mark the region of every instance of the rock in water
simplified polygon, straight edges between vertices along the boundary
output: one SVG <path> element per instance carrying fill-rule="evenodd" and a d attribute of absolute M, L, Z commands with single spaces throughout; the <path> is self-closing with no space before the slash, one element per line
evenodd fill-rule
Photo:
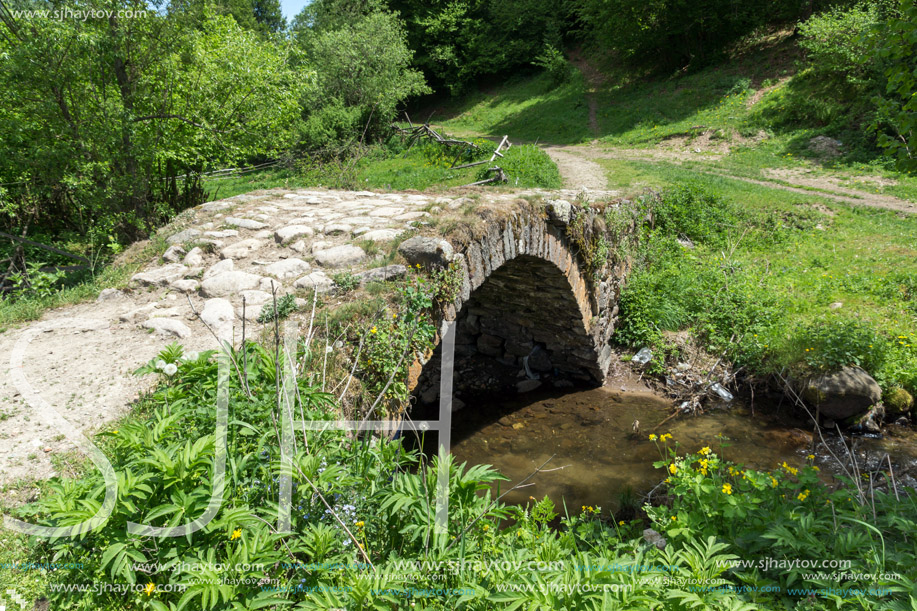
<path fill-rule="evenodd" d="M 878 384 L 866 371 L 859 367 L 845 367 L 836 372 L 812 377 L 803 382 L 801 396 L 810 404 L 816 407 L 825 419 L 841 420 L 864 413 L 881 400 L 882 392 Z"/>

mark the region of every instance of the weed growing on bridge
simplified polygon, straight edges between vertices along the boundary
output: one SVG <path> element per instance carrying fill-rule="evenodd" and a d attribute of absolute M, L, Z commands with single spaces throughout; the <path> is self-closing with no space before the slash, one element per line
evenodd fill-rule
<path fill-rule="evenodd" d="M 284 295 L 277 299 L 276 305 L 272 303 L 265 304 L 256 321 L 263 324 L 277 320 L 283 320 L 298 309 L 295 296 L 292 294 Z"/>
<path fill-rule="evenodd" d="M 575 216 L 566 227 L 567 238 L 577 247 L 577 254 L 582 262 L 588 280 L 593 283 L 598 283 L 602 272 L 608 264 L 611 248 L 609 240 L 605 233 L 604 222 L 586 207 L 576 211 Z"/>
<path fill-rule="evenodd" d="M 386 308 L 373 321 L 365 334 L 365 344 L 359 362 L 362 383 L 371 406 L 375 397 L 382 397 L 380 404 L 383 414 L 389 412 L 400 413 L 408 404 L 410 390 L 408 376 L 409 369 L 416 359 L 431 352 L 435 341 L 436 331 L 432 314 L 437 288 L 416 269 L 403 284 L 397 287 L 397 299 L 395 307 Z"/>

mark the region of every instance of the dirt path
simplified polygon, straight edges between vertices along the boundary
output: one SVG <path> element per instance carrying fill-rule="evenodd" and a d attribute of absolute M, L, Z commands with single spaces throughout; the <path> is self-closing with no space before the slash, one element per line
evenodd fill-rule
<path fill-rule="evenodd" d="M 600 165 L 586 158 L 584 151 L 590 150 L 585 147 L 559 146 L 545 146 L 544 150 L 557 165 L 564 182 L 565 188 L 574 189 L 599 190 L 606 190 L 607 182 L 605 171 Z"/>
<path fill-rule="evenodd" d="M 582 74 L 586 81 L 588 87 L 586 93 L 586 97 L 588 108 L 588 118 L 590 130 L 593 136 L 597 137 L 600 131 L 597 117 L 598 111 L 598 102 L 595 94 L 598 88 L 605 83 L 606 79 L 604 74 L 588 62 L 579 49 L 574 49 L 569 52 L 569 60 Z"/>
<path fill-rule="evenodd" d="M 578 175 L 591 165 L 591 173 L 601 173 L 604 181 L 604 169 L 594 162 L 599 159 L 609 159 L 629 161 L 663 162 L 680 165 L 687 161 L 709 162 L 709 169 L 695 165 L 690 169 L 698 173 L 739 181 L 769 188 L 818 197 L 850 205 L 886 209 L 909 214 L 917 214 L 917 204 L 900 198 L 839 185 L 841 180 L 835 177 L 810 175 L 800 172 L 792 172 L 775 170 L 765 171 L 766 177 L 754 178 L 731 174 L 716 167 L 715 162 L 728 153 L 728 149 L 722 150 L 694 149 L 688 145 L 683 151 L 673 147 L 670 141 L 664 146 L 651 149 L 601 148 L 594 145 L 586 145 L 562 147 L 545 147 L 546 152 L 554 158 L 566 182 L 572 183 L 581 180 Z M 862 179 L 867 185 L 871 181 L 877 184 L 884 179 L 864 177 L 850 177 Z M 560 156 L 565 162 L 561 165 Z"/>

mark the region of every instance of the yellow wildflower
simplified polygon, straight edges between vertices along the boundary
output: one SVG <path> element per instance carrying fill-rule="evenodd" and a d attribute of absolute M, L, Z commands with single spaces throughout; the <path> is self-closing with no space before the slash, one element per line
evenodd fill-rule
<path fill-rule="evenodd" d="M 149 596 L 154 592 L 156 587 L 154 583 L 150 582 L 149 582 L 145 587 L 143 591 L 145 592 L 147 596 Z"/>
<path fill-rule="evenodd" d="M 649 436 L 649 440 L 651 441 L 655 441 L 657 439 L 657 435 L 653 434 L 650 434 Z"/>
<path fill-rule="evenodd" d="M 373 326 L 370 330 L 370 331 L 372 334 L 376 334 L 377 333 L 377 329 L 376 326 Z"/>
<path fill-rule="evenodd" d="M 669 465 L 669 470 L 672 475 L 675 475 L 677 472 L 677 467 L 675 463 L 674 462 Z"/>
<path fill-rule="evenodd" d="M 706 456 L 707 455 L 711 452 L 711 449 L 710 448 L 705 446 L 699 451 L 699 454 Z"/>
<path fill-rule="evenodd" d="M 732 489 L 731 484 L 727 483 L 725 483 L 722 487 L 722 492 L 728 495 L 732 495 Z"/>
<path fill-rule="evenodd" d="M 242 533 L 241 529 L 236 529 L 232 532 L 230 540 L 237 540 L 235 539 L 241 538 L 241 533 Z"/>

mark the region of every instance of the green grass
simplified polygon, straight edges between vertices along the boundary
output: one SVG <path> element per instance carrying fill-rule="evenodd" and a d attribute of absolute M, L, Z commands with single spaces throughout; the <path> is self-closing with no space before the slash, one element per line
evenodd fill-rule
<path fill-rule="evenodd" d="M 578 72 L 570 82 L 555 86 L 548 74 L 540 74 L 533 77 L 520 76 L 512 78 L 493 92 L 478 92 L 464 99 L 451 102 L 440 111 L 448 118 L 443 124 L 451 131 L 465 135 L 488 135 L 497 136 L 508 135 L 511 141 L 568 144 L 580 143 L 590 138 L 588 114 L 588 107 L 585 97 L 586 85 Z"/>
<path fill-rule="evenodd" d="M 142 267 L 165 250 L 165 241 L 155 237 L 150 241 L 143 243 L 123 261 L 116 264 L 100 265 L 98 271 L 87 279 L 78 281 L 57 291 L 44 295 L 25 294 L 10 298 L 0 300 L 0 327 L 38 319 L 47 310 L 94 300 L 104 288 L 125 288 L 131 277 Z"/>
<path fill-rule="evenodd" d="M 875 147 L 866 127 L 868 120 L 852 92 L 835 90 L 833 84 L 815 80 L 807 70 L 795 75 L 798 52 L 792 40 L 779 38 L 775 42 L 763 43 L 721 65 L 708 67 L 692 73 L 644 77 L 619 72 L 608 74 L 606 82 L 590 93 L 581 77 L 555 88 L 547 75 L 513 78 L 493 90 L 481 91 L 436 109 L 445 129 L 466 135 L 502 136 L 549 144 L 580 144 L 595 140 L 612 155 L 619 148 L 639 154 L 640 149 L 663 148 L 679 152 L 670 164 L 773 181 L 765 170 L 777 168 L 805 172 L 806 178 L 835 178 L 840 186 L 917 201 L 917 177 L 896 172 L 890 160 Z M 809 141 L 820 134 L 836 138 L 844 144 L 842 155 L 833 159 L 819 158 L 809 148 Z M 596 130 L 589 129 L 588 96 L 595 100 Z"/>
<path fill-rule="evenodd" d="M 645 266 L 632 275 L 622 298 L 623 325 L 618 337 L 633 343 L 660 341 L 654 330 L 691 329 L 719 354 L 735 333 L 735 343 L 729 347 L 730 356 L 754 373 L 768 373 L 788 367 L 798 372 L 817 367 L 833 347 L 812 345 L 815 328 L 838 329 L 848 322 L 866 326 L 876 334 L 875 350 L 884 350 L 877 358 L 870 349 L 850 347 L 853 353 L 888 392 L 898 385 L 917 392 L 917 250 L 912 236 L 917 235 L 917 216 L 901 216 L 891 211 L 836 204 L 814 195 L 791 193 L 729 179 L 699 175 L 663 164 L 608 162 L 609 175 L 619 181 L 643 182 L 664 187 L 689 184 L 702 193 L 714 194 L 718 203 L 688 204 L 690 221 L 714 205 L 728 211 L 725 217 L 701 223 L 721 234 L 715 242 L 696 238 L 686 229 L 679 229 L 697 242 L 694 249 L 652 247 Z"/>
<path fill-rule="evenodd" d="M 257 190 L 276 188 L 288 188 L 293 189 L 313 186 L 314 180 L 311 176 L 290 168 L 269 168 L 240 175 L 223 178 L 205 178 L 204 183 L 208 201 L 227 198 Z"/>
<path fill-rule="evenodd" d="M 446 188 L 466 185 L 492 177 L 484 171 L 491 166 L 501 166 L 508 177 L 508 186 L 523 188 L 560 188 L 561 178 L 557 167 L 543 151 L 533 145 L 517 145 L 504 152 L 504 157 L 491 163 L 457 170 L 450 166 L 488 159 L 497 145 L 487 140 L 475 140 L 481 147 L 481 151 L 458 160 L 449 156 L 443 147 L 427 142 L 405 151 L 404 144 L 394 139 L 385 147 L 379 147 L 359 162 L 357 172 L 357 183 L 362 187 L 396 190 Z"/>

